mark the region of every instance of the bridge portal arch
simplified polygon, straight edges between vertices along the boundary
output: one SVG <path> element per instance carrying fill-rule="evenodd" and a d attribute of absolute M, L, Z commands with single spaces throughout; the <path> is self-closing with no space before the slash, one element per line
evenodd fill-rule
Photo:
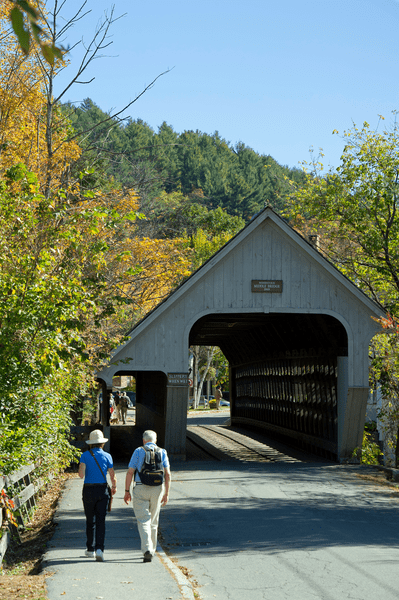
<path fill-rule="evenodd" d="M 346 386 L 341 383 L 347 377 L 348 343 L 348 333 L 344 323 L 329 314 L 292 312 L 288 313 L 250 313 L 208 314 L 199 318 L 191 328 L 189 337 L 190 345 L 218 345 L 230 363 L 230 399 L 232 424 L 255 425 L 296 443 L 303 448 L 330 458 L 337 458 L 339 444 L 342 448 L 342 422 L 346 406 Z"/>

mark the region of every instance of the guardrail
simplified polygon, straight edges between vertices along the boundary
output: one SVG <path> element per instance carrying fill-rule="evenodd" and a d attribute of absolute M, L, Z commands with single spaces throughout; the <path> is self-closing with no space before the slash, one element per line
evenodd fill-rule
<path fill-rule="evenodd" d="M 19 529 L 25 528 L 32 516 L 32 512 L 35 508 L 38 494 L 47 484 L 47 480 L 41 479 L 34 480 L 33 476 L 35 468 L 35 465 L 27 465 L 4 477 L 0 477 L 0 492 L 4 489 L 12 500 L 14 504 L 14 515 L 18 524 L 18 528 L 11 527 L 19 536 Z M 3 534 L 0 540 L 0 568 L 2 563 L 5 553 L 10 542 L 10 534 L 9 530 L 4 528 L 5 510 L 0 508 L 0 531 Z"/>
<path fill-rule="evenodd" d="M 3 559 L 3 558 L 8 546 L 10 537 L 8 529 L 4 529 L 4 518 L 5 508 L 0 509 L 0 531 L 2 534 L 0 541 L 0 569 Z M 0 476 L 0 493 L 5 487 L 5 478 Z"/>

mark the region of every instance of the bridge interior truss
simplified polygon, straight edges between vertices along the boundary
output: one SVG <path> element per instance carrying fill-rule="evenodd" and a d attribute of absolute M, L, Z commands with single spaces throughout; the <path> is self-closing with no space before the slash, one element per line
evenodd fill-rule
<path fill-rule="evenodd" d="M 337 393 L 337 356 L 347 356 L 348 351 L 347 334 L 342 324 L 330 315 L 280 313 L 254 314 L 238 314 L 208 315 L 197 322 L 191 330 L 190 345 L 212 345 L 220 347 L 230 364 L 230 388 L 232 423 L 266 428 L 268 432 L 297 446 L 327 458 L 335 459 L 337 454 L 338 418 Z"/>

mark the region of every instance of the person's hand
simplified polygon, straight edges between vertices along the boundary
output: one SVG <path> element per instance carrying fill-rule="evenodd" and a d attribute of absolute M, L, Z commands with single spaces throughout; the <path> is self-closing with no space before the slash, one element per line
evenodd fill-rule
<path fill-rule="evenodd" d="M 112 486 L 111 490 L 111 494 L 112 496 L 115 495 L 115 494 L 117 490 L 116 491 L 116 486 Z"/>
<path fill-rule="evenodd" d="M 161 506 L 165 506 L 167 504 L 168 500 L 168 495 L 169 494 L 165 493 L 161 501 Z"/>
<path fill-rule="evenodd" d="M 130 492 L 125 491 L 124 500 L 125 504 L 128 504 L 129 503 L 131 499 L 131 495 Z"/>

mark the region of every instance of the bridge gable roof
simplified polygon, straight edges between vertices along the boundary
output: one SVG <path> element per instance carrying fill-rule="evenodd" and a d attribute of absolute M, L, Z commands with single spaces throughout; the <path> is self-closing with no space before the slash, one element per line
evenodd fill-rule
<path fill-rule="evenodd" d="M 257 215 L 239 232 L 162 301 L 139 322 L 135 326 L 129 334 L 131 338 L 147 327 L 174 303 L 178 302 L 181 297 L 186 295 L 202 280 L 206 279 L 209 273 L 237 249 L 240 245 L 249 240 L 259 228 L 269 221 L 272 223 L 306 254 L 310 255 L 318 264 L 321 271 L 327 272 L 350 292 L 363 307 L 378 316 L 384 313 L 382 307 L 372 300 L 349 279 L 343 274 L 320 252 L 307 240 L 301 234 L 295 230 L 280 216 L 271 208 L 271 207 L 267 207 Z"/>

